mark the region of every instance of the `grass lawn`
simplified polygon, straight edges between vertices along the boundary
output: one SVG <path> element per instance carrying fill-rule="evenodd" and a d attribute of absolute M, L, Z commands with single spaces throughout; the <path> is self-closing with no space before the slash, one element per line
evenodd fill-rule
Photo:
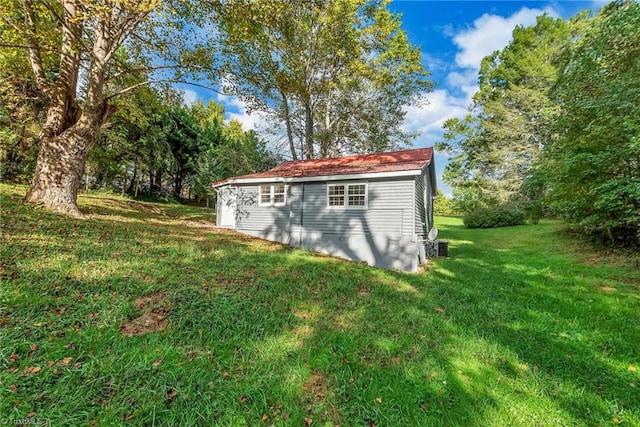
<path fill-rule="evenodd" d="M 449 241 L 450 258 L 433 260 L 422 274 L 409 274 L 380 270 L 212 228 L 213 212 L 200 208 L 135 202 L 112 196 L 80 196 L 79 203 L 89 220 L 74 220 L 20 203 L 25 187 L 1 185 L 2 233 L 0 279 L 0 418 L 6 420 L 50 420 L 52 425 L 190 425 L 495 426 L 553 426 L 640 425 L 640 258 L 592 252 L 561 233 L 561 224 L 554 222 L 492 230 L 465 230 L 459 219 L 437 218 L 441 238 Z"/>

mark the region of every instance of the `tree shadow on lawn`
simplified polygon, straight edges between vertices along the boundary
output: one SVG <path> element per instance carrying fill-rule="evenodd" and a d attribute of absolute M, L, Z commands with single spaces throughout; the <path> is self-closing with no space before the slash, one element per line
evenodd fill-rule
<path fill-rule="evenodd" d="M 66 262 L 43 264 L 47 247 L 34 240 L 27 245 L 24 262 L 15 263 L 16 274 L 10 287 L 19 292 L 7 300 L 7 354 L 19 353 L 23 363 L 42 365 L 68 356 L 82 362 L 83 369 L 55 373 L 52 367 L 39 377 L 25 377 L 18 372 L 6 374 L 20 392 L 6 395 L 5 405 L 18 405 L 14 411 L 43 413 L 56 420 L 54 406 L 79 409 L 76 421 L 100 420 L 107 423 L 118 419 L 145 424 L 152 416 L 185 421 L 186 410 L 223 424 L 239 419 L 254 424 L 266 414 L 285 423 L 302 424 L 305 418 L 385 425 L 412 420 L 417 423 L 427 414 L 461 422 L 480 421 L 469 402 L 469 396 L 455 378 L 448 378 L 449 365 L 437 355 L 440 342 L 433 341 L 425 329 L 424 342 L 413 349 L 416 330 L 399 324 L 389 330 L 380 314 L 394 315 L 377 297 L 385 273 L 362 266 L 275 245 L 272 251 L 242 249 L 249 242 L 227 235 L 223 253 L 199 259 L 200 271 L 180 275 L 196 261 L 177 256 L 158 259 L 153 250 L 145 254 L 133 245 L 119 257 L 134 259 L 105 275 L 82 275 L 81 263 L 100 270 L 107 260 L 113 260 L 116 247 L 105 250 L 76 246 L 64 253 L 74 257 Z M 170 307 L 165 315 L 169 321 L 164 332 L 137 337 L 123 337 L 118 328 L 139 314 L 133 305 L 138 297 L 155 291 L 164 291 Z M 103 232 L 88 225 L 81 233 L 86 241 Z M 64 227 L 48 230 L 50 237 L 69 239 Z M 32 354 L 24 346 L 24 341 L 39 343 L 40 350 Z M 130 240 L 143 239 L 143 232 L 132 229 Z M 179 393 L 168 408 L 165 394 Z M 110 224 L 119 236 L 126 225 Z M 433 332 L 439 334 L 447 328 L 435 325 Z M 24 242 L 15 240 L 12 245 L 19 248 Z M 182 396 L 199 396 L 198 402 Z M 162 359 L 160 370 L 152 365 Z M 135 275 L 141 269 L 147 276 Z"/>
<path fill-rule="evenodd" d="M 177 227 L 136 228 L 126 224 L 65 220 L 53 227 L 27 231 L 64 241 L 57 253 L 74 256 L 66 263 L 41 265 L 50 242 L 17 240 L 10 244 L 25 257 L 15 262 L 11 288 L 18 292 L 6 300 L 8 317 L 5 353 L 20 352 L 22 363 L 40 363 L 71 356 L 83 362 L 83 368 L 54 374 L 51 367 L 41 377 L 2 372 L 8 384 L 17 384 L 19 392 L 1 395 L 8 408 L 22 401 L 16 412 L 50 414 L 52 420 L 73 408 L 78 421 L 149 423 L 153 421 L 234 424 L 267 422 L 300 425 L 306 418 L 352 425 L 402 425 L 603 424 L 617 417 L 630 424 L 639 420 L 640 401 L 630 384 L 638 384 L 637 375 L 625 370 L 637 355 L 637 301 L 618 294 L 602 294 L 574 278 L 572 269 L 554 275 L 543 267 L 544 261 L 514 263 L 512 252 L 453 241 L 455 258 L 435 261 L 431 270 L 421 275 L 384 271 L 230 233 L 207 232 L 205 242 L 191 240 L 194 235 Z M 139 314 L 133 305 L 136 298 L 157 290 L 165 293 L 169 306 L 166 331 L 142 336 L 122 337 L 118 327 Z M 148 245 L 82 246 L 65 247 L 75 238 L 67 232 L 75 226 L 84 243 L 99 239 L 150 240 Z M 107 273 L 83 276 L 82 263 Z M 38 341 L 41 350 L 30 355 L 28 343 Z M 12 226 L 11 234 L 23 233 Z M 107 259 L 116 263 L 107 269 Z"/>
<path fill-rule="evenodd" d="M 455 244 L 455 258 L 436 261 L 437 266 L 429 272 L 430 280 L 437 288 L 436 292 L 449 304 L 460 304 L 461 308 L 447 311 L 452 320 L 474 340 L 486 340 L 494 343 L 511 355 L 492 362 L 497 371 L 509 378 L 509 372 L 530 375 L 536 385 L 530 392 L 557 405 L 560 410 L 574 418 L 563 420 L 567 424 L 602 424 L 614 419 L 626 419 L 632 424 L 640 419 L 640 396 L 637 392 L 638 375 L 627 367 L 637 362 L 637 344 L 640 340 L 638 324 L 638 294 L 635 286 L 618 283 L 611 293 L 603 291 L 601 285 L 590 279 L 584 266 L 558 265 L 555 252 L 530 258 L 516 251 L 491 249 L 489 244 L 482 247 L 469 243 Z M 412 284 L 424 280 L 419 276 L 401 276 Z M 514 388 L 519 394 L 526 391 Z"/>

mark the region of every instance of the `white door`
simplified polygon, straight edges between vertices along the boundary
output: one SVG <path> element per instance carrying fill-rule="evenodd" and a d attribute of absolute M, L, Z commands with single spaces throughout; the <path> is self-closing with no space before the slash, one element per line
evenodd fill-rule
<path fill-rule="evenodd" d="M 220 226 L 226 228 L 235 228 L 236 222 L 236 188 L 227 187 L 220 191 L 221 203 L 221 209 L 220 213 L 221 217 Z"/>

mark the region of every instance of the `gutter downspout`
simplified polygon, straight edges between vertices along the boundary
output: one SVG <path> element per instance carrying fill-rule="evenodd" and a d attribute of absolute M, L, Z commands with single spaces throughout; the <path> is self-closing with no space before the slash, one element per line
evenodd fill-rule
<path fill-rule="evenodd" d="M 304 192 L 305 186 L 304 182 L 302 182 L 301 195 L 301 200 L 300 217 L 300 221 L 299 242 L 299 247 L 302 247 L 303 227 L 303 222 L 304 202 Z"/>

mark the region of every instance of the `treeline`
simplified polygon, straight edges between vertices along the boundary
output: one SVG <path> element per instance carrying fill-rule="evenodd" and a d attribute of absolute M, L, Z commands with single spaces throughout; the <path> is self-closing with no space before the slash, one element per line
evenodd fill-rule
<path fill-rule="evenodd" d="M 164 95 L 150 87 L 143 87 L 122 99 L 101 129 L 89 151 L 81 184 L 82 189 L 106 189 L 137 197 L 193 199 L 207 203 L 213 196 L 212 183 L 225 177 L 261 171 L 275 166 L 280 159 L 266 148 L 266 142 L 252 130 L 245 131 L 238 121 L 225 119 L 223 106 L 213 101 L 204 104 L 200 101 L 190 106 L 184 106 L 178 93 L 169 89 Z M 33 175 L 37 156 L 37 138 L 40 128 L 37 102 L 20 101 L 20 93 L 6 85 L 12 82 L 6 79 L 0 95 L 3 101 L 0 105 L 0 133 L 3 158 L 0 174 L 1 180 L 27 183 Z"/>
<path fill-rule="evenodd" d="M 536 26 L 515 28 L 509 45 L 483 59 L 479 75 L 479 86 L 468 116 L 463 119 L 450 119 L 445 124 L 445 138 L 436 148 L 450 152 L 452 158 L 443 179 L 454 188 L 454 198 L 460 209 L 468 213 L 489 208 L 513 208 L 525 210 L 534 221 L 545 215 L 563 217 L 576 231 L 612 244 L 640 245 L 640 3 L 633 1 L 617 1 L 604 6 L 595 18 L 582 13 L 567 21 L 546 16 L 538 17 Z"/>
<path fill-rule="evenodd" d="M 213 101 L 204 104 L 199 101 L 188 107 L 181 104 L 167 105 L 162 103 L 153 89 L 145 88 L 132 101 L 116 112 L 98 134 L 97 144 L 90 149 L 85 170 L 84 185 L 88 188 L 117 188 L 134 196 L 149 194 L 156 196 L 194 199 L 207 201 L 213 197 L 212 183 L 229 176 L 251 173 L 268 169 L 276 165 L 279 160 L 253 130 L 245 131 L 237 120 L 225 120 L 223 106 Z"/>
<path fill-rule="evenodd" d="M 420 104 L 433 85 L 421 62 L 420 49 L 410 43 L 398 16 L 388 9 L 389 0 L 316 0 L 293 2 L 278 0 L 189 1 L 177 0 L 141 0 L 130 2 L 66 0 L 61 2 L 0 0 L 0 135 L 3 179 L 30 179 L 31 185 L 25 200 L 55 211 L 82 217 L 75 201 L 79 187 L 115 186 L 126 191 L 162 191 L 165 187 L 182 196 L 186 187 L 206 198 L 207 180 L 268 168 L 274 160 L 254 133 L 241 131 L 237 123 L 225 123 L 217 105 L 182 107 L 170 90 L 175 83 L 194 84 L 239 97 L 250 111 L 261 111 L 269 127 L 262 135 L 289 158 L 305 159 L 389 150 L 408 143 L 415 135 L 401 130 L 406 106 Z"/>

